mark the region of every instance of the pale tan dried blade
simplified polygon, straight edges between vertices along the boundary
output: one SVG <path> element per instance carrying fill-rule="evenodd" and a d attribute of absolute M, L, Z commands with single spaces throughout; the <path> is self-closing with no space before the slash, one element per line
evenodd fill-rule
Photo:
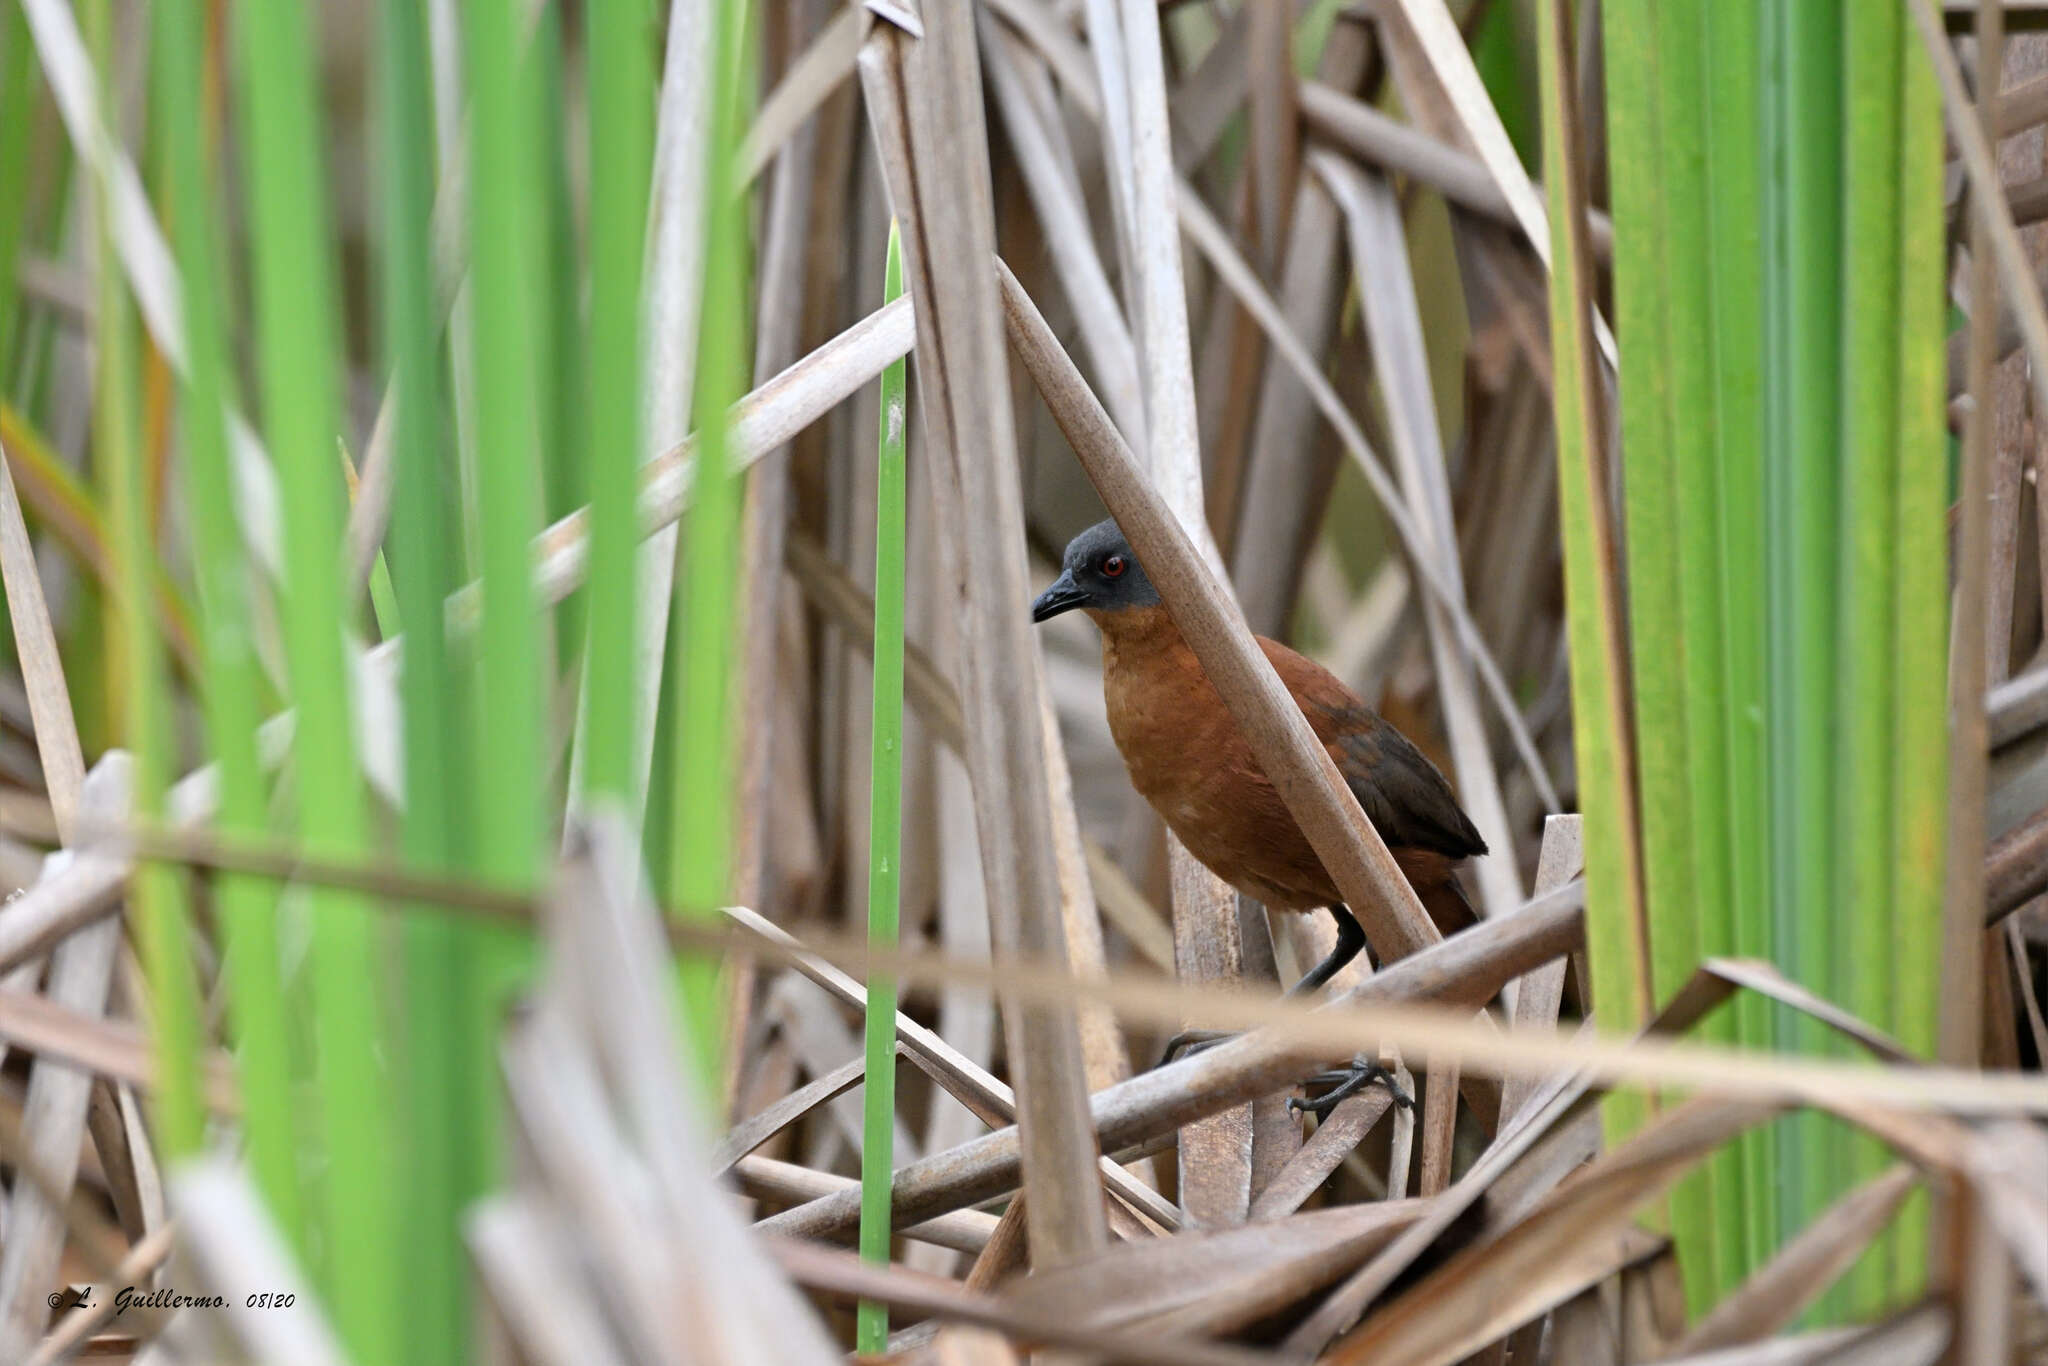
<path fill-rule="evenodd" d="M 750 1195 L 786 1202 L 803 1202 L 841 1191 L 858 1191 L 859 1183 L 855 1178 L 840 1176 L 750 1153 L 736 1162 L 733 1172 L 740 1187 Z M 903 1237 L 958 1251 L 978 1254 L 988 1245 L 999 1223 L 998 1217 L 981 1211 L 962 1209 L 898 1230 Z"/>
<path fill-rule="evenodd" d="M 1091 839 L 1086 842 L 1087 863 L 1099 906 L 1134 949 L 1149 963 L 1169 973 L 1174 969 L 1172 934 L 1168 919 L 1157 910 L 1101 846 Z"/>
<path fill-rule="evenodd" d="M 1129 440 L 1142 448 L 1146 430 L 1136 347 L 1096 248 L 1081 192 L 1058 160 L 1054 129 L 1046 128 L 1025 90 L 1022 62 L 1039 60 L 1021 52 L 1019 44 L 992 22 L 983 22 L 983 44 L 996 108 L 1002 118 L 1045 239 L 1054 246 L 1048 255 L 1073 309 L 1078 327 L 1111 412 Z"/>
<path fill-rule="evenodd" d="M 60 836 L 68 842 L 85 778 L 84 762 L 60 654 L 6 454 L 0 448 L 0 567 L 22 676 L 35 729 L 38 753 Z"/>
<path fill-rule="evenodd" d="M 559 1007 L 552 1004 L 515 1027 L 505 1045 L 504 1067 L 510 1105 L 537 1178 L 562 1210 L 581 1254 L 606 1284 L 615 1321 L 634 1360 L 681 1363 L 686 1358 L 669 1334 L 691 1316 L 706 1321 L 718 1308 L 704 1288 L 682 1277 L 679 1253 L 668 1238 L 649 1230 L 647 1212 L 658 1200 L 644 1166 L 611 1124 L 609 1102 L 562 1020 Z"/>
<path fill-rule="evenodd" d="M 785 540 L 785 560 L 809 602 L 844 628 L 852 642 L 872 656 L 874 601 L 811 537 L 793 528 Z M 904 664 L 906 697 L 935 738 L 956 754 L 964 753 L 965 725 L 958 696 L 944 672 L 916 643 L 906 642 Z"/>
<path fill-rule="evenodd" d="M 1699 1354 L 1757 1341 L 1781 1330 L 1841 1276 L 1883 1229 L 1918 1181 L 1912 1167 L 1900 1164 L 1849 1192 L 1786 1244 L 1742 1284 L 1725 1296 L 1674 1346 L 1676 1355 Z"/>
<path fill-rule="evenodd" d="M 776 725 L 785 695 L 777 667 L 782 648 L 782 558 L 791 515 L 790 451 L 786 446 L 764 455 L 747 474 L 739 535 L 740 703 L 734 747 L 738 755 L 731 883 L 735 898 L 749 904 L 762 900 L 775 797 L 772 779 Z M 762 284 L 755 322 L 754 380 L 760 384 L 798 359 L 805 307 L 811 200 L 817 175 L 819 128 L 801 126 L 778 161 L 769 187 L 759 265 Z M 754 999 L 745 983 L 734 982 L 734 996 L 743 1013 Z M 848 41 L 844 74 L 850 73 L 857 42 Z M 733 1022 L 735 1038 L 744 1035 L 744 1015 Z M 846 9 L 835 23 L 859 17 Z"/>
<path fill-rule="evenodd" d="M 1921 1061 L 1882 1031 L 1792 981 L 1766 960 L 1711 958 L 1702 964 L 1702 970 L 1815 1018 L 1885 1062 L 1913 1064 Z"/>
<path fill-rule="evenodd" d="M 132 1023 L 95 1017 L 56 1003 L 43 994 L 0 989 L 0 1037 L 15 1047 L 65 1062 L 75 1069 L 122 1081 L 146 1089 L 154 1083 L 153 1044 L 140 1027 Z M 203 1077 L 208 1105 L 215 1113 L 232 1116 L 241 1112 L 233 1081 L 232 1065 L 222 1053 L 211 1053 L 203 1061 Z"/>
<path fill-rule="evenodd" d="M 54 867 L 16 899 L 0 906 L 0 972 L 10 972 L 24 965 L 33 965 L 54 945 L 82 927 L 115 912 L 133 866 L 131 860 L 98 848 L 78 853 Z"/>
<path fill-rule="evenodd" d="M 729 1132 L 712 1153 L 711 1164 L 714 1171 L 722 1174 L 743 1156 L 766 1142 L 778 1132 L 799 1121 L 813 1110 L 861 1083 L 865 1073 L 865 1056 L 856 1056 L 832 1071 L 819 1077 L 746 1120 Z"/>
<path fill-rule="evenodd" d="M 1252 171 L 1258 243 L 1270 274 L 1285 236 L 1286 218 L 1292 204 L 1299 155 L 1298 94 L 1294 66 L 1291 13 L 1277 6 L 1249 6 L 1249 40 L 1244 49 L 1245 64 L 1253 69 L 1250 82 Z"/>
<path fill-rule="evenodd" d="M 182 1166 L 170 1185 L 170 1197 L 180 1225 L 179 1246 L 192 1260 L 206 1285 L 228 1301 L 220 1313 L 252 1362 L 273 1366 L 346 1366 L 348 1359 L 327 1323 L 318 1300 L 245 1174 L 222 1158 L 204 1158 Z M 248 1307 L 251 1286 L 293 1297 L 290 1311 Z"/>
<path fill-rule="evenodd" d="M 757 178 L 796 131 L 853 72 L 864 25 L 860 7 L 843 4 L 790 66 L 760 105 L 740 147 L 738 159 L 746 182 Z"/>
<path fill-rule="evenodd" d="M 1552 814 L 1546 818 L 1534 887 L 1535 895 L 1546 894 L 1583 873 L 1581 817 L 1576 814 Z M 1566 969 L 1565 960 L 1559 959 L 1519 982 L 1512 1019 L 1515 1028 L 1522 1031 L 1556 1032 Z M 1530 1101 L 1541 1080 L 1535 1076 L 1518 1076 L 1502 1084 L 1501 1121 L 1506 1124 Z"/>
<path fill-rule="evenodd" d="M 1012 1089 L 946 1042 L 943 1038 L 899 1011 L 895 1022 L 900 1045 L 951 1094 L 993 1127 L 1015 1121 L 1015 1095 Z M 1177 1228 L 1181 1221 L 1174 1207 L 1105 1156 L 1096 1163 L 1108 1189 L 1164 1228 Z M 798 970 L 848 1006 L 865 1011 L 866 989 L 847 974 L 813 956 L 799 953 L 794 962 Z M 778 927 L 746 908 L 728 907 L 724 914 L 757 935 L 784 948 L 801 949 L 797 941 Z"/>
<path fill-rule="evenodd" d="M 2035 1298 L 2048 1305 L 2048 1141 L 2038 1126 L 2006 1120 L 1977 1135 L 1967 1167 L 1987 1217 L 2005 1239 L 2012 1258 L 2032 1288 Z"/>
<path fill-rule="evenodd" d="M 1038 698 L 1060 909 L 1070 969 L 1080 978 L 1108 979 L 1109 969 L 1101 915 L 1090 878 L 1065 747 L 1043 670 L 1037 672 Z M 1094 1091 L 1122 1079 L 1130 1074 L 1127 1045 L 1115 1015 L 1097 1003 L 1081 1007 L 1078 1018 L 1085 1090 Z"/>
<path fill-rule="evenodd" d="M 581 995 L 580 1012 L 602 1066 L 618 1095 L 617 1105 L 663 1199 L 662 1221 L 691 1232 L 676 1242 L 681 1274 L 706 1289 L 732 1327 L 736 1360 L 747 1359 L 773 1340 L 781 1357 L 793 1363 L 830 1360 L 829 1339 L 806 1305 L 749 1241 L 744 1224 L 716 1186 L 699 1139 L 705 1124 L 696 1099 L 684 1089 L 689 1072 L 681 1055 L 682 1025 L 675 1008 L 660 918 L 640 864 L 638 842 L 622 811 L 600 809 L 592 814 L 586 896 L 565 895 L 557 909 L 553 942 L 568 990 Z M 579 884 L 574 859 L 564 877 L 568 888 Z"/>
<path fill-rule="evenodd" d="M 464 1232 L 490 1305 L 518 1347 L 521 1358 L 535 1366 L 626 1366 L 598 1306 L 598 1288 L 589 1284 L 566 1253 L 567 1243 L 546 1215 L 518 1196 L 496 1195 L 480 1203 L 466 1217 Z"/>
<path fill-rule="evenodd" d="M 1066 958 L 1040 709 L 1013 705 L 1017 683 L 1041 670 L 1031 624 L 1017 606 L 1030 598 L 1022 535 L 1021 489 L 996 287 L 988 268 L 994 249 L 993 199 L 972 16 L 962 7 L 938 7 L 926 16 L 926 35 L 912 47 L 886 25 L 874 31 L 861 59 L 868 106 L 902 234 L 906 283 L 928 345 L 920 354 L 921 411 L 934 470 L 933 488 L 961 589 L 963 700 L 988 906 L 997 956 L 1026 952 L 1059 963 Z M 1074 1179 L 1098 1158 L 1087 1122 L 1086 1087 L 1077 1022 L 1070 1008 L 1004 1010 L 1026 1152 L 1032 1256 L 1039 1265 L 1055 1265 L 1103 1246 L 1108 1234 L 1094 1182 Z"/>
<path fill-rule="evenodd" d="M 0 1341 L 9 1359 L 21 1359 L 40 1336 L 47 1318 L 44 1296 L 56 1277 L 65 1228 L 62 1206 L 35 1185 L 17 1184 L 7 1203 L 5 1243 L 0 1246 Z M 67 1200 L 78 1169 L 93 1077 L 52 1057 L 39 1055 L 31 1067 L 23 1123 L 31 1157 L 57 1181 L 56 1196 Z M 53 949 L 46 998 L 51 1005 L 89 1017 L 103 1016 L 107 1008 L 122 928 L 118 920 L 100 920 L 71 936 Z M 102 760 L 84 782 L 80 806 L 81 819 L 119 820 L 126 812 L 133 769 L 128 756 L 116 751 Z"/>
<path fill-rule="evenodd" d="M 1316 425 L 1313 399 L 1284 360 L 1269 355 L 1253 401 L 1254 411 L 1236 503 L 1231 570 L 1238 597 L 1255 632 L 1277 637 L 1283 634 L 1296 597 L 1309 530 L 1321 522 L 1319 499 L 1326 454 Z M 1341 256 L 1338 210 L 1323 186 L 1313 177 L 1298 177 L 1277 283 L 1277 299 L 1286 323 L 1312 355 L 1328 354 L 1347 296 L 1338 273 Z M 1370 31 L 1362 24 L 1340 24 L 1332 29 L 1319 66 L 1318 77 L 1353 88 L 1363 79 L 1371 56 Z M 1228 69 L 1243 73 L 1243 63 L 1231 62 Z M 1359 675 L 1338 671 L 1347 681 Z"/>
<path fill-rule="evenodd" d="M 1466 598 L 1452 508 L 1449 466 L 1434 402 L 1420 307 L 1407 254 L 1406 225 L 1398 202 L 1384 179 L 1369 178 L 1334 158 L 1319 153 L 1314 164 L 1347 212 L 1354 270 L 1406 500 L 1447 587 L 1461 602 Z M 1498 914 L 1520 904 L 1523 893 L 1515 849 L 1474 686 L 1472 666 L 1441 603 L 1425 599 L 1424 615 L 1461 801 L 1490 849 L 1476 864 L 1486 912 Z"/>

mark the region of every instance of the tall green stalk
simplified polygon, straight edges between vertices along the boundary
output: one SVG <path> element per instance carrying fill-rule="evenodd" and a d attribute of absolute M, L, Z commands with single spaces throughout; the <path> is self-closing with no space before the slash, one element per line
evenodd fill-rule
<path fill-rule="evenodd" d="M 122 680 L 123 728 L 134 756 L 132 811 L 142 820 L 160 819 L 172 745 L 167 681 L 154 608 L 156 550 L 137 407 L 141 393 L 135 318 L 119 271 L 96 271 L 94 460 L 106 490 L 116 572 L 112 597 L 115 674 Z M 187 895 L 182 869 L 155 863 L 137 872 L 132 897 L 153 996 L 152 1038 L 158 1072 L 153 1114 L 160 1146 L 169 1160 L 189 1156 L 199 1148 L 205 1130 L 197 1064 L 201 1029 L 194 966 L 190 958 Z M 114 259 L 110 205 L 104 192 L 91 196 L 92 224 L 100 260 Z M 104 71 L 111 53 L 111 6 L 93 5 L 88 16 L 97 62 Z M 108 86 L 103 86 L 101 118 L 114 127 Z"/>
<path fill-rule="evenodd" d="M 1583 168 L 1563 116 L 1572 93 L 1565 64 L 1568 0 L 1543 0 L 1539 9 L 1543 160 L 1553 247 L 1550 322 L 1555 368 L 1554 398 L 1568 642 L 1576 666 L 1571 672 L 1574 748 L 1586 825 L 1587 937 L 1597 1022 L 1606 1032 L 1627 1036 L 1647 1024 L 1652 1008 L 1650 949 L 1644 910 L 1642 845 L 1639 841 L 1620 564 L 1602 411 L 1605 386 L 1581 283 L 1590 269 L 1573 216 L 1583 208 Z M 1610 1135 L 1624 1135 L 1640 1126 L 1647 1109 L 1640 1093 L 1619 1090 L 1611 1095 L 1602 1117 Z M 1627 155 L 1654 155 L 1640 142 L 1627 147 Z M 1616 180 L 1623 174 L 1618 147 Z"/>
<path fill-rule="evenodd" d="M 334 274 L 317 103 L 319 92 L 306 10 L 291 3 L 240 6 L 235 13 L 251 207 L 257 338 L 265 430 L 281 487 L 288 601 L 280 615 L 298 719 L 294 732 L 299 838 L 312 853 L 358 858 L 369 850 L 367 812 L 355 753 L 342 629 L 348 616 L 340 569 L 342 491 L 333 449 L 339 418 Z M 385 1033 L 377 993 L 382 975 L 375 920 L 361 897 L 331 889 L 310 892 L 313 924 L 311 963 L 320 1126 L 326 1160 L 323 1282 L 344 1342 L 360 1360 L 400 1359 L 404 1313 L 399 1289 L 398 1146 L 385 1103 L 389 1079 L 378 1063 Z"/>
<path fill-rule="evenodd" d="M 1623 486 L 1626 521 L 1628 637 L 1604 617 L 1621 609 L 1621 589 L 1602 585 L 1602 541 L 1614 532 L 1596 521 L 1606 469 L 1598 457 L 1599 437 L 1559 406 L 1560 532 L 1564 544 L 1569 640 L 1572 658 L 1593 664 L 1573 669 L 1574 734 L 1586 827 L 1589 896 L 1587 931 L 1595 1017 L 1609 1033 L 1626 1034 L 1647 1023 L 1653 1004 L 1652 977 L 1669 978 L 1672 964 L 1651 965 L 1650 910 L 1683 893 L 1691 878 L 1690 792 L 1685 772 L 1685 684 L 1679 579 L 1650 554 L 1668 555 L 1678 536 L 1678 469 L 1671 453 L 1667 316 L 1669 308 L 1659 134 L 1660 66 L 1656 11 L 1648 6 L 1617 5 L 1603 15 L 1610 110 L 1610 176 L 1616 221 L 1639 225 L 1614 241 L 1617 322 L 1631 361 L 1629 379 L 1618 387 L 1621 448 L 1628 458 Z M 1569 152 L 1552 126 L 1559 99 L 1545 43 L 1544 174 L 1550 191 L 1553 250 L 1567 241 L 1568 207 L 1556 184 Z M 1609 866 L 1624 823 L 1638 818 L 1627 783 L 1632 771 L 1640 785 L 1641 893 L 1634 893 Z M 1603 1109 L 1609 1139 L 1623 1138 L 1641 1124 L 1647 1109 L 1639 1096 L 1617 1093 Z M 1661 648 L 1629 654 L 1629 643 L 1658 633 Z M 1579 735 L 1597 726 L 1602 747 L 1589 756 Z M 1579 680 L 1598 671 L 1613 681 L 1595 690 Z M 1559 333 L 1559 285 L 1553 286 L 1552 337 Z M 1635 734 L 1648 749 L 1635 760 L 1629 754 Z M 1588 355 L 1573 353 L 1574 368 L 1592 364 Z"/>
<path fill-rule="evenodd" d="M 875 567 L 868 922 L 870 947 L 893 950 L 898 942 L 902 800 L 902 753 L 905 565 L 906 361 L 899 359 L 885 368 L 880 381 Z M 860 1255 L 877 1266 L 889 1263 L 895 1101 L 896 981 L 889 975 L 871 972 L 867 987 Z M 887 1346 L 888 1312 L 885 1304 L 863 1300 L 858 1307 L 856 1351 L 882 1353 Z M 901 297 L 903 285 L 899 235 L 892 223 L 885 267 L 884 304 Z"/>
<path fill-rule="evenodd" d="M 1900 8 L 1829 0 L 1610 0 L 1605 7 L 1632 624 L 1653 960 L 1660 996 L 1675 990 L 1703 954 L 1773 955 L 1806 984 L 1880 1027 L 1930 1029 L 1939 893 L 1944 560 L 1940 521 L 1940 200 L 1927 74 L 1907 59 Z M 1805 1118 L 1744 1140 L 1673 1195 L 1674 1230 L 1692 1306 L 1717 1299 L 1880 1160 L 1876 1146 L 1833 1123 Z M 1810 1026 L 1743 999 L 1704 1029 L 1741 1046 L 1839 1047 Z M 1870 1308 L 1901 1258 L 1892 1239 L 1859 1269 L 1842 1307 Z M 1908 125 L 1901 108 L 1917 100 L 1924 122 Z"/>
<path fill-rule="evenodd" d="M 694 402 L 699 424 L 689 515 L 678 548 L 675 638 L 683 650 L 671 667 L 675 702 L 674 821 L 670 891 L 682 915 L 713 916 L 729 890 L 734 753 L 729 698 L 730 677 L 737 647 L 733 593 L 742 484 L 732 462 L 729 407 L 744 393 L 748 377 L 747 305 L 750 270 L 743 181 L 737 153 L 741 134 L 747 28 L 742 0 L 718 0 L 715 14 L 706 165 L 704 279 Z M 681 966 L 682 1005 L 705 1094 L 715 1105 L 722 1092 L 723 1014 L 716 963 L 693 956 Z"/>
<path fill-rule="evenodd" d="M 16 338 L 22 334 L 16 310 L 19 294 L 17 259 L 28 217 L 29 152 L 34 110 L 39 83 L 38 70 L 24 12 L 19 5 L 9 5 L 0 15 L 0 206 L 7 206 L 0 214 L 0 393 L 12 377 Z"/>
<path fill-rule="evenodd" d="M 180 409 L 184 481 L 190 506 L 226 510 L 235 507 L 227 436 L 214 184 L 189 107 L 190 92 L 200 88 L 204 17 L 199 0 L 166 0 L 154 14 L 156 131 L 180 273 L 187 359 Z M 238 1057 L 244 1136 L 254 1177 L 272 1218 L 302 1255 L 308 1247 L 296 1143 L 292 1039 L 277 941 L 274 884 L 223 872 L 215 880 L 215 903 L 225 945 L 229 1019 Z M 208 744 L 219 774 L 218 828 L 225 837 L 255 837 L 266 832 L 265 791 L 255 740 L 262 713 L 262 686 L 252 627 L 251 561 L 240 521 L 230 514 L 192 519 L 191 529 L 203 668 L 201 694 Z"/>
<path fill-rule="evenodd" d="M 1889 941 L 1901 967 L 1893 993 L 1889 1027 L 1906 1048 L 1923 1057 L 1936 1056 L 1939 1028 L 1939 962 L 1941 953 L 1948 776 L 1947 688 L 1948 600 L 1946 577 L 1936 569 L 1946 563 L 1949 444 L 1945 415 L 1947 369 L 1942 188 L 1945 167 L 1937 80 L 1923 50 L 1909 39 L 1901 73 L 1898 440 L 1896 551 L 1902 565 L 1915 567 L 1895 577 L 1897 705 L 1894 718 L 1894 902 Z M 1912 1195 L 1892 1231 L 1893 1303 L 1917 1293 L 1925 1279 L 1927 1244 L 1926 1193 Z"/>
<path fill-rule="evenodd" d="M 1834 904 L 1834 720 L 1837 661 L 1835 581 L 1838 471 L 1831 457 L 1840 441 L 1841 161 L 1843 68 L 1839 56 L 1841 0 L 1767 0 L 1766 136 L 1782 150 L 1782 174 L 1766 178 L 1764 295 L 1777 303 L 1769 312 L 1765 400 L 1769 446 L 1766 569 L 1770 602 L 1768 723 L 1774 961 L 1801 981 L 1823 990 L 1834 955 L 1834 915 L 1814 911 Z M 1801 1114 L 1776 1127 L 1781 1224 L 1817 1215 L 1833 1182 L 1821 1117 Z M 1800 1015 L 1775 1034 L 1776 1045 L 1812 1052 L 1829 1047 L 1827 1030 Z"/>
<path fill-rule="evenodd" d="M 459 798 L 466 765 L 464 697 L 454 683 L 441 603 L 458 578 L 455 517 L 443 491 L 442 453 L 447 449 L 430 226 L 434 182 L 432 100 L 424 15 L 414 6 L 387 0 L 380 8 L 379 84 L 384 220 L 381 284 L 386 363 L 396 389 L 393 449 L 397 473 L 389 543 L 398 618 L 407 625 L 401 682 L 407 806 L 401 839 L 406 859 L 425 870 L 457 872 L 465 850 Z M 487 1149 L 494 1112 L 475 1100 L 474 1076 L 493 1074 L 492 1035 L 471 1005 L 475 932 L 434 908 L 414 907 L 403 924 L 406 1023 L 405 1104 L 410 1139 L 405 1156 L 406 1206 L 415 1231 L 406 1243 L 405 1275 L 416 1308 L 408 1323 L 409 1359 L 423 1366 L 470 1357 L 469 1269 L 459 1227 L 461 1211 L 481 1186 L 477 1152 Z"/>
<path fill-rule="evenodd" d="M 1897 577 L 1898 409 L 1874 398 L 1899 392 L 1900 170 L 1899 78 L 1907 36 L 1903 5 L 1846 5 L 1842 59 L 1848 72 L 1843 171 L 1844 206 L 1840 482 L 1839 644 L 1837 792 L 1838 901 L 1865 933 L 1838 936 L 1827 994 L 1864 1019 L 1884 1022 L 1890 1015 L 1896 963 L 1895 952 L 1861 952 L 1867 934 L 1889 937 L 1894 905 L 1894 710 L 1897 700 Z M 1876 1141 L 1837 1128 L 1837 1181 L 1856 1181 L 1874 1175 L 1885 1157 Z M 1852 1301 L 1875 1308 L 1887 1278 L 1884 1243 L 1854 1269 L 1847 1284 Z"/>
<path fill-rule="evenodd" d="M 617 0 L 585 7 L 590 141 L 590 272 L 587 470 L 591 507 L 582 778 L 585 792 L 630 801 L 636 622 L 635 576 L 639 541 L 635 499 L 641 444 L 641 278 L 653 140 L 653 77 L 646 40 L 652 11 L 648 0 Z"/>

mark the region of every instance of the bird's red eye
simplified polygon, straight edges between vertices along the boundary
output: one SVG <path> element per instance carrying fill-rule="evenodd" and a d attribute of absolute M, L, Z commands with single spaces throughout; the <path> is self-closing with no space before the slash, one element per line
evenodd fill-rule
<path fill-rule="evenodd" d="M 1102 562 L 1101 571 L 1105 577 L 1114 578 L 1121 576 L 1125 571 L 1127 562 L 1122 555 L 1111 555 Z"/>

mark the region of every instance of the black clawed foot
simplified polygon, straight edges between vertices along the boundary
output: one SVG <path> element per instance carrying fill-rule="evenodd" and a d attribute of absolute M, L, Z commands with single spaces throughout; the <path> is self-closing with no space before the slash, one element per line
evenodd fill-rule
<path fill-rule="evenodd" d="M 1182 1031 L 1169 1040 L 1156 1067 L 1163 1066 L 1175 1060 L 1178 1054 L 1196 1052 L 1237 1036 L 1234 1031 L 1191 1029 Z"/>
<path fill-rule="evenodd" d="M 1288 1105 L 1291 1112 L 1315 1114 L 1319 1119 L 1326 1118 L 1335 1107 L 1364 1088 L 1376 1082 L 1385 1086 L 1397 1108 L 1414 1108 L 1414 1099 L 1401 1089 L 1393 1074 L 1379 1063 L 1358 1061 L 1350 1069 L 1320 1074 L 1310 1079 L 1308 1086 L 1332 1084 L 1334 1089 L 1313 1099 L 1289 1098 Z"/>

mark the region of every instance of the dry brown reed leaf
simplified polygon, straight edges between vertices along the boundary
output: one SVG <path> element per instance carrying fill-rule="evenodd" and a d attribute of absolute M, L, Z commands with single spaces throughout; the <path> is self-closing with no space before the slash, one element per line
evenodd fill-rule
<path fill-rule="evenodd" d="M 1225 1228 L 1204 1229 L 1111 1250 L 1084 1263 L 1018 1282 L 1006 1297 L 1014 1306 L 1046 1314 L 1060 1313 L 1078 1325 L 1096 1329 L 1133 1328 L 1213 1334 L 1231 1332 L 1315 1293 L 1379 1249 L 1422 1213 L 1420 1200 L 1345 1205 Z"/>
<path fill-rule="evenodd" d="M 995 1328 L 1023 1341 L 1100 1353 L 1118 1361 L 1169 1366 L 1269 1366 L 1278 1360 L 1272 1354 L 1175 1335 L 1123 1333 L 1098 1330 L 1075 1324 L 1065 1312 L 1022 1310 L 999 1298 L 969 1291 L 950 1279 L 916 1273 L 900 1266 L 876 1267 L 861 1261 L 855 1255 L 793 1239 L 774 1238 L 763 1241 L 784 1271 L 803 1285 L 850 1299 L 863 1298 L 883 1301 L 897 1308 L 964 1323 Z"/>
<path fill-rule="evenodd" d="M 1432 1366 L 1457 1360 L 1652 1251 L 1657 1243 L 1626 1223 L 1633 1213 L 1727 1141 L 1777 1113 L 1774 1107 L 1699 1098 L 1660 1116 L 1631 1139 L 1560 1186 L 1523 1220 L 1497 1237 L 1460 1252 L 1338 1344 L 1332 1361 L 1400 1366 Z"/>

